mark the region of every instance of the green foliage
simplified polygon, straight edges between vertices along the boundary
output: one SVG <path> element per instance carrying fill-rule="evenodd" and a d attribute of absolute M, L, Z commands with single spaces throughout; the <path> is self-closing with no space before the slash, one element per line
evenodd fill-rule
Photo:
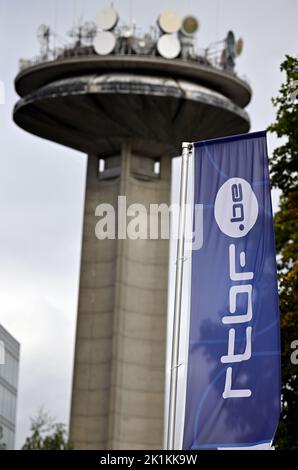
<path fill-rule="evenodd" d="M 67 450 L 72 449 L 67 439 L 67 435 L 66 430 L 64 424 L 58 423 L 46 413 L 42 410 L 40 410 L 36 418 L 31 419 L 31 426 L 30 430 L 31 432 L 30 436 L 26 438 L 26 442 L 22 448 L 22 450 Z"/>
<path fill-rule="evenodd" d="M 280 208 L 275 217 L 275 233 L 278 256 L 279 286 L 279 294 L 281 318 L 282 377 L 282 414 L 276 437 L 276 447 L 282 449 L 298 449 L 298 365 L 291 364 L 291 344 L 294 340 L 298 340 L 298 179 L 297 175 L 298 163 L 298 59 L 287 56 L 280 69 L 286 73 L 286 79 L 280 90 L 278 97 L 272 101 L 277 110 L 277 118 L 275 123 L 270 126 L 269 130 L 276 133 L 278 137 L 283 138 L 284 143 L 274 151 L 271 163 L 271 175 L 273 184 L 282 191 L 280 203 Z"/>
<path fill-rule="evenodd" d="M 272 101 L 277 110 L 276 122 L 269 127 L 269 131 L 276 133 L 278 137 L 285 138 L 284 144 L 275 149 L 271 162 L 271 173 L 273 185 L 281 189 L 285 195 L 290 191 L 297 190 L 298 182 L 298 89 L 298 60 L 287 55 L 285 60 L 282 64 L 280 69 L 286 73 L 286 81 L 282 85 L 279 92 L 279 96 Z"/>

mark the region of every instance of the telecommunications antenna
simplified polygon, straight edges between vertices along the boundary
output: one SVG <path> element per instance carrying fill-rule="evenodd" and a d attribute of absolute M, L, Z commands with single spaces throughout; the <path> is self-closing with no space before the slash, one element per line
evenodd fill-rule
<path fill-rule="evenodd" d="M 199 23 L 196 17 L 192 16 L 188 15 L 190 16 L 187 16 L 183 19 L 182 24 L 181 31 L 183 35 L 188 36 L 192 36 L 196 33 L 199 28 Z"/>
<path fill-rule="evenodd" d="M 124 26 L 123 28 L 122 26 L 120 33 L 120 37 L 127 39 L 134 37 L 133 36 L 133 32 L 132 28 L 128 26 Z"/>
<path fill-rule="evenodd" d="M 118 18 L 118 13 L 111 7 L 98 11 L 96 20 L 98 28 L 103 30 L 104 31 L 109 31 L 113 29 L 117 25 L 119 17 Z"/>
<path fill-rule="evenodd" d="M 38 27 L 37 32 L 37 37 L 40 43 L 41 51 L 41 55 L 46 59 L 49 53 L 49 48 L 51 32 L 50 27 L 44 24 L 42 24 Z"/>
<path fill-rule="evenodd" d="M 37 32 L 37 36 L 40 41 L 44 40 L 50 36 L 50 30 L 49 26 L 45 25 L 46 24 L 42 24 L 38 27 Z"/>
<path fill-rule="evenodd" d="M 173 59 L 177 57 L 180 53 L 181 51 L 181 45 L 179 41 L 175 35 L 173 34 L 163 34 L 159 39 L 157 43 L 157 49 L 160 55 L 165 58 L 168 59 Z"/>
<path fill-rule="evenodd" d="M 243 39 L 241 38 L 239 38 L 236 42 L 236 52 L 237 56 L 241 55 L 242 51 L 243 51 L 244 43 Z"/>
<path fill-rule="evenodd" d="M 88 21 L 84 23 L 82 27 L 82 37 L 90 44 L 91 44 L 95 37 L 97 32 L 97 26 L 94 22 Z"/>
<path fill-rule="evenodd" d="M 159 15 L 158 22 L 158 24 L 163 33 L 167 33 L 169 34 L 178 32 L 181 27 L 181 21 L 179 17 L 175 12 L 171 11 L 165 11 Z"/>
<path fill-rule="evenodd" d="M 150 54 L 154 48 L 155 43 L 154 42 L 152 38 L 149 34 L 144 35 L 146 36 L 133 38 L 132 43 L 132 47 L 133 51 L 137 54 Z"/>
<path fill-rule="evenodd" d="M 77 26 L 79 27 L 74 27 L 69 31 L 68 35 L 76 40 L 75 45 L 80 47 L 81 46 L 82 38 L 82 26 Z"/>
<path fill-rule="evenodd" d="M 233 32 L 231 31 L 229 31 L 226 38 L 226 46 L 228 55 L 235 55 L 236 52 L 235 47 L 235 37 Z"/>
<path fill-rule="evenodd" d="M 116 44 L 116 39 L 114 35 L 109 31 L 101 31 L 99 32 L 98 32 L 93 41 L 93 45 L 95 52 L 99 55 L 107 55 L 113 52 L 114 49 Z"/>

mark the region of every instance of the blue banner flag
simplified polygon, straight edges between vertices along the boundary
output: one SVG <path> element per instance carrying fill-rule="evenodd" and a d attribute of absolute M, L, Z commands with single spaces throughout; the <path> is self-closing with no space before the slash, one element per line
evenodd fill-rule
<path fill-rule="evenodd" d="M 210 449 L 258 446 L 272 443 L 280 415 L 280 336 L 275 247 L 265 131 L 194 143 L 194 203 L 203 205 L 203 243 L 200 249 L 192 251 L 190 319 L 186 398 L 183 443 L 183 449 Z"/>

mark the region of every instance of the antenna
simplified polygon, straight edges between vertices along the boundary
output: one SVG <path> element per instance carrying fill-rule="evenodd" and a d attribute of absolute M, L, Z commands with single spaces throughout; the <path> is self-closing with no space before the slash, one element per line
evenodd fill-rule
<path fill-rule="evenodd" d="M 226 41 L 226 48 L 229 55 L 234 56 L 236 55 L 235 44 L 235 37 L 233 31 L 229 31 L 227 34 Z"/>
<path fill-rule="evenodd" d="M 133 51 L 137 54 L 142 54 L 146 55 L 150 54 L 153 50 L 155 44 L 150 34 L 145 34 L 145 35 L 141 37 L 137 37 L 133 38 L 132 43 L 132 47 Z"/>
<path fill-rule="evenodd" d="M 97 31 L 97 27 L 95 23 L 93 22 L 88 22 L 90 21 L 86 22 L 82 25 L 81 24 L 77 27 L 72 28 L 68 35 L 76 39 L 75 43 L 75 47 L 81 47 L 85 41 L 87 46 L 88 45 L 92 45 L 93 40 L 96 35 Z"/>
<path fill-rule="evenodd" d="M 183 59 L 187 59 L 195 57 L 195 47 L 194 49 L 195 34 L 199 27 L 199 23 L 196 17 L 188 15 L 183 19 L 181 28 L 179 32 L 179 36 L 181 43 L 181 47 L 182 49 L 181 54 Z"/>
<path fill-rule="evenodd" d="M 68 35 L 73 38 L 75 39 L 75 47 L 81 47 L 82 43 L 82 26 L 77 26 L 79 27 L 74 27 L 69 31 Z"/>
<path fill-rule="evenodd" d="M 244 40 L 241 38 L 239 38 L 236 42 L 236 54 L 237 56 L 241 55 L 241 54 L 243 50 L 244 44 Z"/>
<path fill-rule="evenodd" d="M 190 36 L 193 37 L 193 36 L 197 31 L 199 28 L 199 23 L 196 17 L 189 15 L 184 18 L 182 22 L 181 33 L 186 36 Z"/>
<path fill-rule="evenodd" d="M 85 40 L 88 45 L 92 45 L 92 43 L 96 35 L 97 31 L 97 26 L 94 22 L 90 21 L 88 21 L 84 23 L 82 27 L 82 36 Z"/>
<path fill-rule="evenodd" d="M 116 11 L 113 7 L 109 7 L 99 11 L 97 15 L 97 19 L 96 20 L 98 28 L 104 31 L 109 31 L 115 28 L 117 24 L 119 19 L 118 14 Z"/>
<path fill-rule="evenodd" d="M 236 49 L 236 45 L 234 33 L 230 30 L 227 34 L 225 41 L 225 47 L 222 53 L 221 63 L 225 71 L 234 72 L 235 65 Z"/>
<path fill-rule="evenodd" d="M 167 33 L 170 34 L 178 32 L 181 26 L 181 20 L 177 14 L 175 12 L 171 11 L 165 11 L 159 15 L 157 23 L 163 33 Z"/>
<path fill-rule="evenodd" d="M 172 59 L 177 58 L 181 51 L 181 45 L 178 39 L 175 34 L 163 34 L 158 40 L 157 45 L 157 49 L 160 55 L 165 58 L 168 59 Z"/>
<path fill-rule="evenodd" d="M 37 32 L 37 37 L 40 43 L 40 54 L 43 60 L 47 60 L 49 56 L 50 48 L 50 42 L 51 32 L 50 27 L 44 24 L 42 24 L 38 27 Z"/>
<path fill-rule="evenodd" d="M 113 33 L 109 31 L 99 31 L 95 37 L 93 41 L 93 45 L 95 52 L 99 55 L 107 55 L 111 53 L 112 53 L 115 48 L 116 44 L 116 39 Z"/>

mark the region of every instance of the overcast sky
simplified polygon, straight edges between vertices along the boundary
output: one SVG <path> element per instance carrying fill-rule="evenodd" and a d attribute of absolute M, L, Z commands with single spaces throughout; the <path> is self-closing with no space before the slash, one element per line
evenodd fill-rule
<path fill-rule="evenodd" d="M 30 424 L 29 418 L 37 413 L 38 408 L 43 406 L 61 421 L 68 424 L 78 287 L 80 240 L 83 209 L 83 190 L 86 162 L 84 155 L 26 133 L 13 124 L 11 116 L 13 105 L 17 101 L 13 81 L 18 69 L 18 58 L 31 58 L 39 52 L 35 29 L 42 23 L 47 23 L 63 37 L 81 16 L 86 20 L 95 20 L 96 11 L 110 2 L 93 0 L 0 0 L 0 79 L 5 85 L 5 104 L 0 105 L 0 207 L 1 219 L 0 242 L 0 323 L 21 342 L 21 360 L 19 390 L 17 432 L 17 448 L 23 443 Z M 192 13 L 200 19 L 200 29 L 197 39 L 198 46 L 203 47 L 216 40 L 223 38 L 229 29 L 234 30 L 236 37 L 243 36 L 245 45 L 243 53 L 237 62 L 237 70 L 240 76 L 245 76 L 253 88 L 253 99 L 247 109 L 251 117 L 253 131 L 265 129 L 274 119 L 275 113 L 270 99 L 277 94 L 282 78 L 279 68 L 285 54 L 297 55 L 297 34 L 298 0 L 206 0 L 188 1 L 140 0 L 136 1 L 122 0 L 113 2 L 122 20 L 134 19 L 144 31 L 154 22 L 161 11 L 170 8 L 182 15 Z M 268 135 L 269 154 L 278 143 L 275 137 Z M 277 196 L 274 192 L 274 207 L 277 207 Z"/>

